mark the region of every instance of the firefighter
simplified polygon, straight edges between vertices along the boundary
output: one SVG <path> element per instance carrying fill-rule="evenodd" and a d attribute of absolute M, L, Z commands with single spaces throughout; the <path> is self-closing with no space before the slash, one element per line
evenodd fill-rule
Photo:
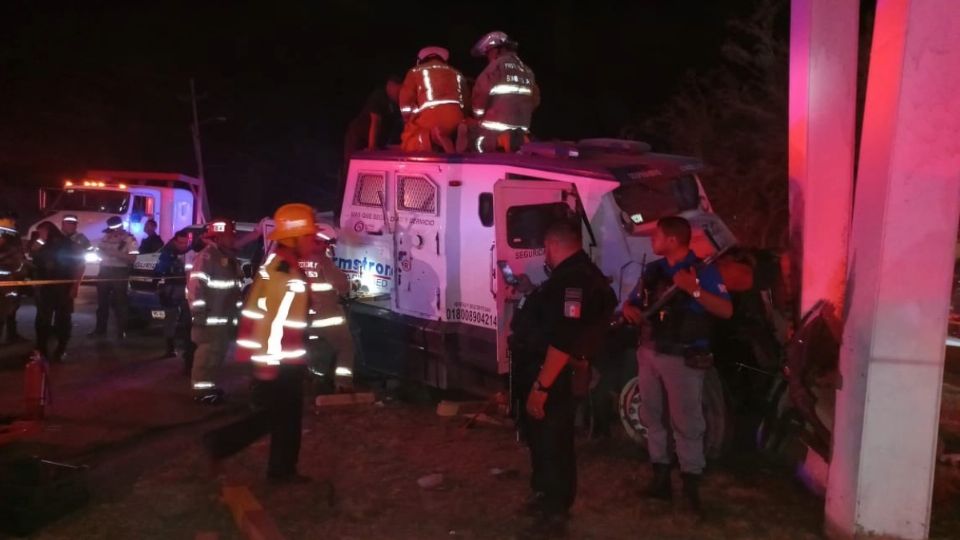
<path fill-rule="evenodd" d="M 402 150 L 410 152 L 431 152 L 434 144 L 440 146 L 444 152 L 452 153 L 456 150 L 451 139 L 464 117 L 463 113 L 465 105 L 464 80 L 460 72 L 448 64 L 449 53 L 445 48 L 432 46 L 423 48 L 419 53 L 417 66 L 408 71 L 401 87 L 399 98 L 400 112 L 406 122 L 401 137 Z"/>
<path fill-rule="evenodd" d="M 545 264 L 550 271 L 548 280 L 527 295 L 511 324 L 513 332 L 510 342 L 515 387 L 524 405 L 521 424 L 529 446 L 532 469 L 531 482 L 532 494 L 525 509 L 540 518 L 544 526 L 562 525 L 576 496 L 576 470 L 574 446 L 574 423 L 576 399 L 585 395 L 588 387 L 589 362 L 597 355 L 617 300 L 605 277 L 582 249 L 581 226 L 576 216 L 560 216 L 548 227 L 544 237 Z M 525 276 L 519 276 L 522 284 L 530 285 Z M 519 291 L 530 287 L 518 286 Z"/>
<path fill-rule="evenodd" d="M 296 472 L 301 438 L 302 405 L 302 387 L 307 357 L 306 341 L 310 303 L 308 278 L 299 267 L 299 261 L 312 257 L 318 248 L 313 208 L 303 204 L 289 204 L 281 207 L 275 212 L 275 228 L 269 235 L 270 240 L 278 242 L 276 252 L 269 255 L 260 269 L 242 311 L 237 343 L 237 359 L 252 362 L 255 382 L 253 399 L 255 410 L 247 417 L 209 433 L 203 439 L 209 458 L 215 462 L 236 453 L 268 432 L 271 436 L 268 479 L 278 482 L 306 480 Z"/>
<path fill-rule="evenodd" d="M 702 398 L 705 373 L 712 365 L 711 342 L 715 318 L 729 319 L 733 311 L 729 294 L 715 266 L 703 266 L 690 247 L 692 233 L 689 221 L 681 217 L 673 216 L 659 219 L 652 238 L 652 251 L 663 258 L 650 262 L 643 271 L 643 288 L 624 302 L 623 315 L 627 321 L 641 326 L 641 344 L 637 347 L 638 387 L 641 398 L 640 415 L 647 428 L 647 446 L 653 470 L 652 481 L 644 493 L 646 497 L 669 500 L 672 496 L 670 473 L 673 456 L 668 444 L 669 432 L 664 420 L 668 418 L 680 467 L 686 509 L 698 516 L 702 513 L 698 487 L 705 464 L 703 440 L 705 432 Z M 651 303 L 673 284 L 679 291 L 648 321 L 643 318 L 643 303 Z"/>
<path fill-rule="evenodd" d="M 73 283 L 48 284 L 35 286 L 34 293 L 37 306 L 35 322 L 37 349 L 45 358 L 50 358 L 51 362 L 58 362 L 63 359 L 71 333 L 72 314 L 83 270 L 82 250 L 59 230 L 53 223 L 47 221 L 39 224 L 36 229 L 38 233 L 37 243 L 42 245 L 33 256 L 35 279 L 40 280 L 65 280 Z M 52 356 L 48 356 L 51 329 L 57 339 L 57 345 Z"/>
<path fill-rule="evenodd" d="M 329 254 L 330 247 L 337 237 L 336 230 L 328 224 L 317 223 L 317 239 L 318 249 L 311 255 L 298 262 L 310 282 L 310 311 L 311 325 L 308 331 L 307 347 L 312 372 L 321 377 L 324 389 L 345 392 L 352 391 L 354 376 L 354 346 L 341 300 L 348 295 L 350 290 L 349 280 L 333 261 Z"/>
<path fill-rule="evenodd" d="M 501 31 L 494 31 L 485 35 L 476 43 L 471 52 L 474 57 L 486 57 L 488 64 L 477 78 L 472 94 L 473 113 L 480 126 L 474 136 L 474 148 L 480 152 L 499 151 L 516 152 L 522 143 L 527 141 L 533 112 L 539 106 L 540 96 L 533 71 L 521 61 L 516 52 L 517 44 Z"/>
<path fill-rule="evenodd" d="M 166 349 L 162 358 L 174 357 L 178 348 L 183 356 L 185 374 L 190 376 L 193 362 L 192 344 L 190 340 L 191 318 L 190 309 L 186 297 L 186 267 L 184 257 L 190 248 L 189 233 L 186 229 L 176 232 L 174 236 L 161 250 L 153 274 L 161 279 L 157 288 L 159 302 L 164 311 L 164 336 L 166 343 Z"/>
<path fill-rule="evenodd" d="M 20 239 L 13 220 L 8 218 L 2 218 L 0 222 L 0 283 L 18 281 L 24 278 L 26 274 L 26 262 Z M 16 313 L 20 305 L 19 287 L 0 287 L 0 325 L 0 332 L 6 330 L 6 342 L 10 344 L 25 340 L 17 333 L 16 322 Z"/>
<path fill-rule="evenodd" d="M 61 230 L 64 235 L 65 236 L 76 244 L 83 250 L 89 250 L 92 246 L 88 238 L 82 233 L 78 231 L 78 219 L 76 215 L 68 214 L 63 217 L 61 225 Z"/>
<path fill-rule="evenodd" d="M 116 319 L 117 335 L 120 340 L 126 339 L 128 281 L 133 264 L 138 253 L 136 238 L 124 229 L 122 219 L 118 216 L 112 216 L 107 221 L 107 228 L 102 231 L 106 234 L 97 245 L 97 252 L 100 258 L 100 268 L 97 279 L 106 281 L 97 282 L 98 304 L 96 315 L 96 327 L 89 337 L 102 337 L 106 335 L 110 308 L 113 307 Z"/>
<path fill-rule="evenodd" d="M 224 392 L 217 384 L 217 376 L 226 356 L 228 347 L 234 338 L 240 309 L 243 278 L 240 264 L 236 258 L 235 243 L 235 224 L 229 220 L 216 220 L 208 224 L 203 239 L 206 245 L 193 262 L 193 267 L 188 277 L 186 295 L 190 307 L 192 322 L 191 338 L 196 347 L 194 352 L 191 378 L 195 401 L 208 404 L 218 404 L 223 400 Z"/>

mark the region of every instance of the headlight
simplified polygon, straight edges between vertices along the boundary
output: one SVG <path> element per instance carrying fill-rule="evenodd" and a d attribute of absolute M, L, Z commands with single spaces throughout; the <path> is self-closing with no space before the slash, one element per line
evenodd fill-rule
<path fill-rule="evenodd" d="M 98 254 L 93 252 L 89 252 L 84 254 L 84 259 L 86 263 L 100 263 L 101 259 Z"/>

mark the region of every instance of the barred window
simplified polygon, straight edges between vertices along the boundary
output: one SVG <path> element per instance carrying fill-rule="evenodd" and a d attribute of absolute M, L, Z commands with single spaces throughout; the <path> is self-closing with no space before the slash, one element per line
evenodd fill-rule
<path fill-rule="evenodd" d="M 437 187 L 428 178 L 421 176 L 398 176 L 398 208 L 401 210 L 436 214 L 437 208 L 436 201 Z"/>
<path fill-rule="evenodd" d="M 385 177 L 383 174 L 361 173 L 358 178 L 353 203 L 360 206 L 382 207 L 385 199 Z"/>

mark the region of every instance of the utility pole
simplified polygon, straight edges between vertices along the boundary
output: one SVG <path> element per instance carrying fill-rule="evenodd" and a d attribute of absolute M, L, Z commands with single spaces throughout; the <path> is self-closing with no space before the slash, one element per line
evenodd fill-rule
<path fill-rule="evenodd" d="M 201 141 L 200 136 L 200 124 L 198 114 L 197 99 L 194 78 L 190 77 L 190 95 L 192 111 L 192 120 L 191 128 L 195 157 L 197 165 L 197 177 L 200 181 L 201 186 L 200 193 L 202 204 L 201 212 L 204 219 L 210 217 L 210 210 L 206 187 L 205 183 Z"/>
<path fill-rule="evenodd" d="M 197 178 L 204 181 L 204 170 L 202 154 L 202 150 L 200 136 L 200 129 L 198 113 L 197 100 L 195 88 L 195 82 L 193 78 L 190 78 L 190 91 L 193 121 L 191 127 L 195 157 L 197 165 Z"/>

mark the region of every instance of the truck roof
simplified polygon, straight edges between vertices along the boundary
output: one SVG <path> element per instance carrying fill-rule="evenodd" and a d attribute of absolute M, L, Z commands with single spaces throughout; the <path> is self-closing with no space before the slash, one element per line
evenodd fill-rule
<path fill-rule="evenodd" d="M 594 146 L 575 145 L 571 143 L 532 143 L 524 146 L 520 153 L 466 153 L 462 154 L 414 153 L 396 150 L 359 151 L 350 156 L 354 160 L 392 161 L 431 163 L 491 165 L 508 166 L 617 181 L 623 183 L 637 181 L 645 178 L 670 177 L 701 172 L 707 167 L 697 158 L 644 151 L 620 151 Z"/>

